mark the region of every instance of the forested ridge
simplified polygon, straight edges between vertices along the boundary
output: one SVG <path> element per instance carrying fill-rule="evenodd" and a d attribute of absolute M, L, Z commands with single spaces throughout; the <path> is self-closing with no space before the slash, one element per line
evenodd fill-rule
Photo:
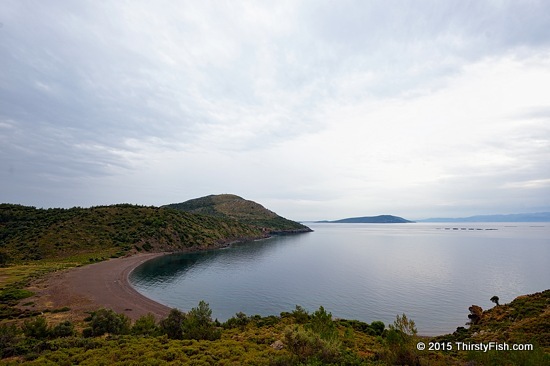
<path fill-rule="evenodd" d="M 134 252 L 147 251 L 176 251 L 214 247 L 233 241 L 258 238 L 267 235 L 261 229 L 227 218 L 187 213 L 168 208 L 151 207 L 123 204 L 85 208 L 76 207 L 67 209 L 60 208 L 46 209 L 10 204 L 0 204 L 0 251 L 3 263 L 14 261 L 22 261 L 59 258 L 88 253 L 93 254 L 99 251 L 110 253 L 111 256 L 119 256 Z"/>

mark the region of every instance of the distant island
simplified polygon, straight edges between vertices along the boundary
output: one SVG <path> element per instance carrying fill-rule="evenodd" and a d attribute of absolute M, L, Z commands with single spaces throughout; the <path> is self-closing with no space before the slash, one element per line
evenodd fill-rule
<path fill-rule="evenodd" d="M 550 222 L 550 212 L 543 212 L 539 213 L 533 213 L 511 214 L 501 215 L 503 214 L 493 215 L 479 215 L 467 217 L 457 218 L 432 218 L 417 220 L 417 222 L 435 223 L 440 222 Z"/>
<path fill-rule="evenodd" d="M 316 221 L 316 223 L 413 223 L 414 221 L 407 220 L 401 217 L 390 215 L 379 215 L 377 216 L 370 216 L 358 217 L 346 218 L 338 220 L 330 221 L 326 220 L 322 221 Z"/>

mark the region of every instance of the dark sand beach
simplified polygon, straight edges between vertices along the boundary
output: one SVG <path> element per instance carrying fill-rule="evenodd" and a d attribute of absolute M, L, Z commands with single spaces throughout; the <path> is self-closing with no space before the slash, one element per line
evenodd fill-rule
<path fill-rule="evenodd" d="M 128 277 L 132 270 L 147 260 L 163 255 L 163 253 L 153 253 L 151 254 L 140 254 L 128 257 L 112 259 L 105 261 L 52 274 L 34 284 L 31 289 L 37 294 L 32 298 L 40 308 L 58 309 L 64 307 L 68 307 L 75 318 L 81 317 L 85 312 L 96 310 L 102 307 L 112 309 L 117 312 L 125 314 L 132 319 L 136 319 L 151 312 L 158 319 L 166 316 L 171 309 L 142 295 L 133 288 L 128 281 Z"/>

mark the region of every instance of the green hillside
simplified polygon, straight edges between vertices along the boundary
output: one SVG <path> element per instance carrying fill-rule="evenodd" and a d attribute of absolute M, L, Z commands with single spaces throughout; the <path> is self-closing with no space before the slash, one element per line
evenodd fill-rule
<path fill-rule="evenodd" d="M 144 251 L 177 251 L 191 248 L 200 249 L 219 246 L 232 241 L 262 237 L 266 235 L 257 228 L 228 218 L 197 215 L 166 208 L 138 206 L 125 204 L 87 208 L 53 209 L 39 209 L 32 207 L 9 204 L 0 204 L 0 262 L 62 258 L 87 253 L 93 254 L 105 252 L 109 255 L 118 256 L 128 253 Z"/>
<path fill-rule="evenodd" d="M 170 204 L 162 207 L 167 207 L 187 212 L 237 220 L 237 221 L 260 228 L 264 231 L 272 233 L 283 232 L 301 232 L 312 231 L 308 227 L 301 224 L 284 218 L 269 210 L 257 203 L 232 194 L 222 194 L 220 195 L 211 195 L 178 203 Z"/>
<path fill-rule="evenodd" d="M 470 326 L 466 328 L 458 328 L 454 334 L 441 337 L 452 341 L 473 342 L 497 342 L 520 343 L 532 343 L 550 349 L 550 289 L 545 291 L 518 297 L 508 304 L 500 304 L 484 311 L 479 307 L 473 305 L 470 309 Z"/>

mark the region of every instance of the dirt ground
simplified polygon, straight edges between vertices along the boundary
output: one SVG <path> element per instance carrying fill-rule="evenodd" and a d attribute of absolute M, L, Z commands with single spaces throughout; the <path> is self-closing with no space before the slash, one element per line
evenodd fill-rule
<path fill-rule="evenodd" d="M 96 310 L 102 307 L 112 309 L 117 312 L 125 314 L 134 320 L 151 312 L 158 320 L 168 315 L 170 308 L 154 301 L 140 294 L 129 284 L 128 277 L 131 271 L 145 261 L 163 255 L 162 253 L 153 253 L 151 254 L 140 254 L 128 257 L 112 259 L 105 261 L 51 274 L 44 278 L 35 282 L 29 289 L 36 294 L 32 297 L 24 300 L 23 303 L 34 303 L 26 306 L 38 309 L 59 309 L 67 306 L 71 311 L 50 314 L 52 318 L 69 319 L 75 321 L 81 320 L 87 316 L 87 312 Z"/>

